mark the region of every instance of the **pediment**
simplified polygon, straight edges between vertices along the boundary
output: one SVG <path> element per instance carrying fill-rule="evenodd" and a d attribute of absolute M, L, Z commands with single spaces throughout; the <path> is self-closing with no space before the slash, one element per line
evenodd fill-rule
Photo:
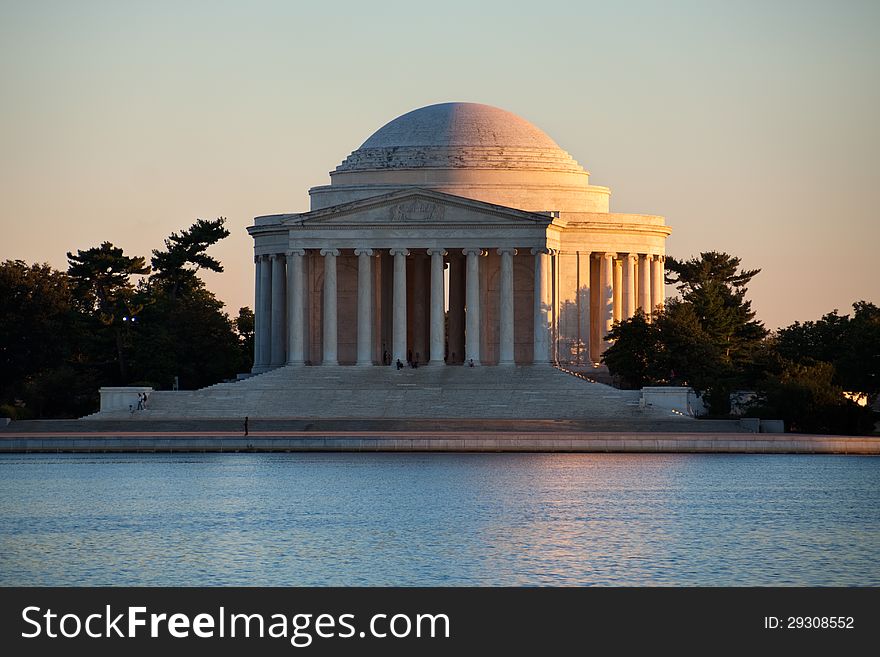
<path fill-rule="evenodd" d="M 283 222 L 287 225 L 297 225 L 315 228 L 345 226 L 359 227 L 374 226 L 391 227 L 437 225 L 452 226 L 456 225 L 545 226 L 552 222 L 552 216 L 533 213 L 429 190 L 415 189 L 355 201 L 289 217 Z"/>

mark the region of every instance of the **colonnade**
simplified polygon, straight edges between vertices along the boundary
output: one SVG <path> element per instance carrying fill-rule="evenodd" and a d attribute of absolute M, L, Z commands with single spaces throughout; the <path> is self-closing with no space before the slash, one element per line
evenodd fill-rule
<path fill-rule="evenodd" d="M 305 355 L 306 310 L 306 249 L 295 249 L 285 252 L 255 256 L 255 354 L 253 371 L 257 373 L 285 365 L 304 365 L 308 360 Z M 600 252 L 591 254 L 598 262 L 598 319 L 601 338 L 609 332 L 614 322 L 630 318 L 639 308 L 649 315 L 664 303 L 664 255 Z M 464 299 L 456 299 L 456 285 L 449 288 L 450 313 L 449 334 L 464 331 L 464 364 L 481 365 L 481 304 L 480 271 L 485 249 L 467 248 L 460 250 L 464 260 L 450 258 L 451 276 L 465 278 Z M 534 257 L 533 292 L 532 364 L 549 364 L 555 360 L 555 350 L 551 349 L 558 305 L 558 252 L 541 246 L 527 250 Z M 373 258 L 380 254 L 380 249 L 357 248 L 352 251 L 357 258 L 357 315 L 356 366 L 373 366 L 374 292 Z M 445 263 L 452 250 L 433 248 L 419 251 L 430 257 L 429 357 L 428 365 L 443 365 L 447 359 Z M 497 311 L 498 345 L 498 366 L 514 365 L 514 248 L 504 247 L 495 250 L 500 258 Z M 409 248 L 393 247 L 386 251 L 393 260 L 390 363 L 407 362 L 407 258 L 413 257 Z M 322 365 L 338 365 L 338 320 L 337 264 L 340 248 L 314 249 L 323 258 Z M 464 318 L 450 311 L 464 304 Z"/>

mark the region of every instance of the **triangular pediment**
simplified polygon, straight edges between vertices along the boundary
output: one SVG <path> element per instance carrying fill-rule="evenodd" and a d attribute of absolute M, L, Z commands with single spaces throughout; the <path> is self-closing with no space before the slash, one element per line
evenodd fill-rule
<path fill-rule="evenodd" d="M 415 188 L 359 200 L 287 217 L 283 223 L 287 225 L 299 225 L 303 227 L 367 226 L 444 225 L 448 226 L 481 224 L 507 226 L 546 226 L 552 222 L 552 216 L 534 213 L 431 190 Z"/>

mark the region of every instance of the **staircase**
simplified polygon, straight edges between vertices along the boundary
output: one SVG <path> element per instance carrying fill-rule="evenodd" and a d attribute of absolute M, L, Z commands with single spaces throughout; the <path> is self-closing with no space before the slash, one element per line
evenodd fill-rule
<path fill-rule="evenodd" d="M 218 384 L 197 391 L 158 391 L 151 394 L 148 410 L 135 413 L 140 419 L 213 418 L 406 418 L 582 419 L 623 421 L 650 420 L 693 421 L 668 412 L 639 408 L 639 392 L 621 390 L 575 377 L 549 366 L 498 367 L 428 366 L 398 370 L 392 367 L 284 367 L 238 381 Z M 123 412 L 94 414 L 90 419 L 122 419 L 130 414 Z"/>

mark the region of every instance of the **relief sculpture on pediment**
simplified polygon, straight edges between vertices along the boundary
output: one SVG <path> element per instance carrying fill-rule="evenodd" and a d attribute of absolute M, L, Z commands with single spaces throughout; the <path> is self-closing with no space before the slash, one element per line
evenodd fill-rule
<path fill-rule="evenodd" d="M 422 199 L 414 199 L 391 206 L 391 218 L 392 222 L 409 223 L 438 222 L 443 221 L 444 211 L 444 206 Z"/>

